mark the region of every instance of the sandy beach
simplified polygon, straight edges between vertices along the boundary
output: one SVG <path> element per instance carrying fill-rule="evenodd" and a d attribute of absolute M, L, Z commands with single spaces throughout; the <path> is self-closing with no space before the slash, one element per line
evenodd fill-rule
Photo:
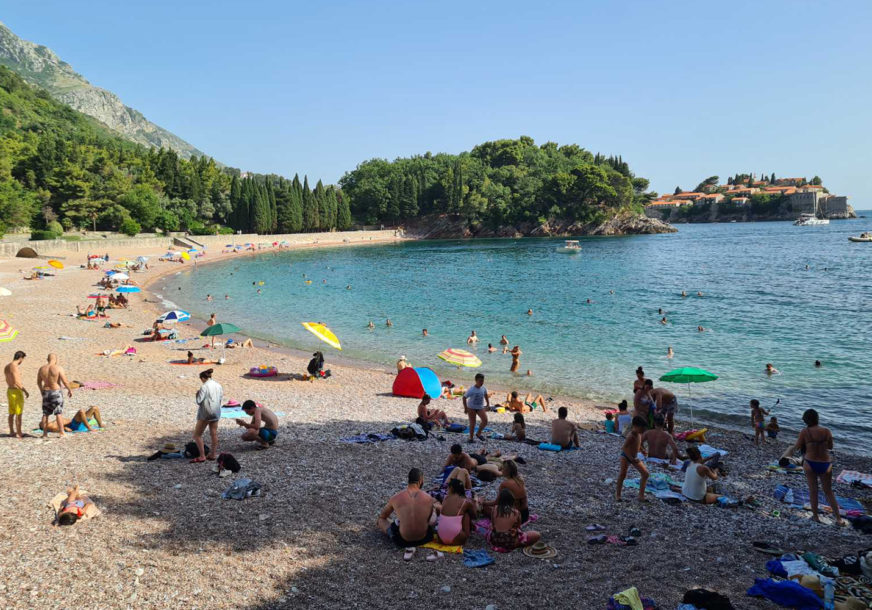
<path fill-rule="evenodd" d="M 0 283 L 14 293 L 0 301 L 4 318 L 21 333 L 3 348 L 4 365 L 19 348 L 28 354 L 21 368 L 30 396 L 24 411 L 24 431 L 35 429 L 41 416 L 35 374 L 49 353 L 57 353 L 70 381 L 112 383 L 112 389 L 75 390 L 64 415 L 98 404 L 107 426 L 101 431 L 41 439 L 0 437 L 4 484 L 0 500 L 0 605 L 13 608 L 172 608 L 375 607 L 530 608 L 603 608 L 611 594 L 633 586 L 665 608 L 677 607 L 685 590 L 703 586 L 729 596 L 736 608 L 770 608 L 771 603 L 744 596 L 756 577 L 765 577 L 766 556 L 751 549 L 752 541 L 765 540 L 787 551 L 810 550 L 835 559 L 870 545 L 853 528 L 811 522 L 807 511 L 790 509 L 772 496 L 778 483 L 805 489 L 805 477 L 766 471 L 793 437 L 755 449 L 748 434 L 710 429 L 709 444 L 730 451 L 722 490 L 733 498 L 756 498 L 756 507 L 723 508 L 686 503 L 675 506 L 653 499 L 647 504 L 613 502 L 621 439 L 583 430 L 580 451 L 552 453 L 505 441 L 490 441 L 487 449 L 522 455 L 531 511 L 539 517 L 532 526 L 558 554 L 544 561 L 520 553 L 496 554 L 496 563 L 482 569 L 465 568 L 459 554 L 428 563 L 421 552 L 411 563 L 375 529 L 376 517 L 388 498 L 403 488 L 409 468 L 422 467 L 427 481 L 439 474 L 452 441 L 467 445 L 465 435 L 442 433 L 423 441 L 390 441 L 368 445 L 342 444 L 339 438 L 363 432 L 387 432 L 397 424 L 413 422 L 417 400 L 391 396 L 392 371 L 330 363 L 331 351 L 313 337 L 312 349 L 324 350 L 333 377 L 309 383 L 289 378 L 304 371 L 309 354 L 256 348 L 227 350 L 225 364 L 213 367 L 226 399 L 253 399 L 281 413 L 279 441 L 270 450 L 258 450 L 239 440 L 241 430 L 231 418 L 220 420 L 220 450 L 232 453 L 243 466 L 240 475 L 220 479 L 208 464 L 189 464 L 187 460 L 145 460 L 166 443 L 182 446 L 191 439 L 201 367 L 168 364 L 206 341 L 151 343 L 137 341 L 161 311 L 146 293 L 130 295 L 130 309 L 109 311 L 110 321 L 125 325 L 114 329 L 72 317 L 103 273 L 78 268 L 82 261 L 71 258 L 55 278 L 23 281 L 18 270 L 32 267 L 30 259 L 0 259 Z M 49 500 L 73 481 L 89 492 L 103 514 L 67 528 L 53 527 Z M 607 534 L 626 535 L 633 525 L 643 532 L 636 547 L 588 544 L 587 524 L 605 524 Z M 151 255 L 150 270 L 131 275 L 140 286 L 179 269 L 179 264 L 157 262 L 158 251 L 108 251 L 111 257 Z M 571 419 L 584 424 L 600 423 L 603 405 L 557 397 L 548 407 L 568 406 Z M 246 476 L 264 485 L 264 497 L 235 501 L 219 497 L 234 479 Z M 836 449 L 834 470 L 872 471 L 870 457 Z M 552 414 L 528 414 L 528 437 L 548 439 Z M 254 380 L 244 373 L 261 363 L 277 366 L 281 376 Z M 868 502 L 872 493 L 836 483 L 836 494 Z M 459 399 L 439 403 L 455 421 L 465 421 Z M 507 434 L 512 415 L 493 413 L 490 427 Z M 136 356 L 104 357 L 99 353 L 135 345 Z M 178 324 L 181 338 L 197 337 L 195 325 Z M 468 548 L 489 548 L 483 537 L 473 535 Z M 486 486 L 482 494 L 493 499 L 498 482 Z M 458 379 L 469 386 L 473 372 L 463 371 Z M 195 349 L 195 356 L 217 356 L 211 350 Z M 221 258 L 210 251 L 206 263 Z"/>

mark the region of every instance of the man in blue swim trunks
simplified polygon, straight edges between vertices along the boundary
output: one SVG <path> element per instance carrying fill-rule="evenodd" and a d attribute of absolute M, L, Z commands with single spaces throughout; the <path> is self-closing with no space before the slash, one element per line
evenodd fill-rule
<path fill-rule="evenodd" d="M 57 420 L 60 421 L 64 431 L 69 432 L 77 432 L 92 431 L 103 427 L 100 409 L 96 406 L 91 406 L 88 410 L 81 409 L 76 413 L 72 419 L 68 419 L 62 415 L 57 416 Z M 46 433 L 59 433 L 58 425 L 56 421 L 48 421 L 41 429 Z"/>
<path fill-rule="evenodd" d="M 246 422 L 244 419 L 238 418 L 235 420 L 238 425 L 247 429 L 242 435 L 241 440 L 249 442 L 256 442 L 261 448 L 267 448 L 276 442 L 278 431 L 278 419 L 274 412 L 267 408 L 259 405 L 251 400 L 246 400 L 242 406 L 243 411 L 252 418 L 250 422 Z"/>

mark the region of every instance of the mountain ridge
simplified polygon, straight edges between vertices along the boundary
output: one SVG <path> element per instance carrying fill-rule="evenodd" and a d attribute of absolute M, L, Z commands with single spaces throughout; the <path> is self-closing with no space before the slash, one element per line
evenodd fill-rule
<path fill-rule="evenodd" d="M 52 97 L 78 111 L 98 120 L 126 139 L 150 147 L 172 149 L 184 158 L 209 156 L 173 133 L 149 121 L 141 112 L 124 104 L 120 98 L 112 92 L 93 85 L 48 47 L 21 39 L 7 26 L 0 21 L 0 64 L 8 67 L 30 83 L 46 89 Z"/>

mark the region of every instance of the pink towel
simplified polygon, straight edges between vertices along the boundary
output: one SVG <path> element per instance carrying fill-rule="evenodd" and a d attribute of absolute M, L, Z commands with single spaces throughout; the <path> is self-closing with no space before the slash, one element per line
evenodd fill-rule
<path fill-rule="evenodd" d="M 115 387 L 117 385 L 109 382 L 99 381 L 86 381 L 81 384 L 82 389 L 94 390 L 107 389 Z"/>

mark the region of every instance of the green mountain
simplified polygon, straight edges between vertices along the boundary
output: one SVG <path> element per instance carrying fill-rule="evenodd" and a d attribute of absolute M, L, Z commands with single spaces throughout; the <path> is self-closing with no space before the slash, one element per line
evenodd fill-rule
<path fill-rule="evenodd" d="M 4 65 L 20 75 L 28 82 L 43 88 L 53 97 L 74 109 L 98 120 L 128 140 L 150 147 L 172 149 L 185 159 L 194 156 L 202 157 L 206 155 L 176 135 L 149 121 L 138 111 L 125 105 L 115 94 L 92 85 L 47 47 L 23 40 L 0 22 L 0 65 Z"/>

